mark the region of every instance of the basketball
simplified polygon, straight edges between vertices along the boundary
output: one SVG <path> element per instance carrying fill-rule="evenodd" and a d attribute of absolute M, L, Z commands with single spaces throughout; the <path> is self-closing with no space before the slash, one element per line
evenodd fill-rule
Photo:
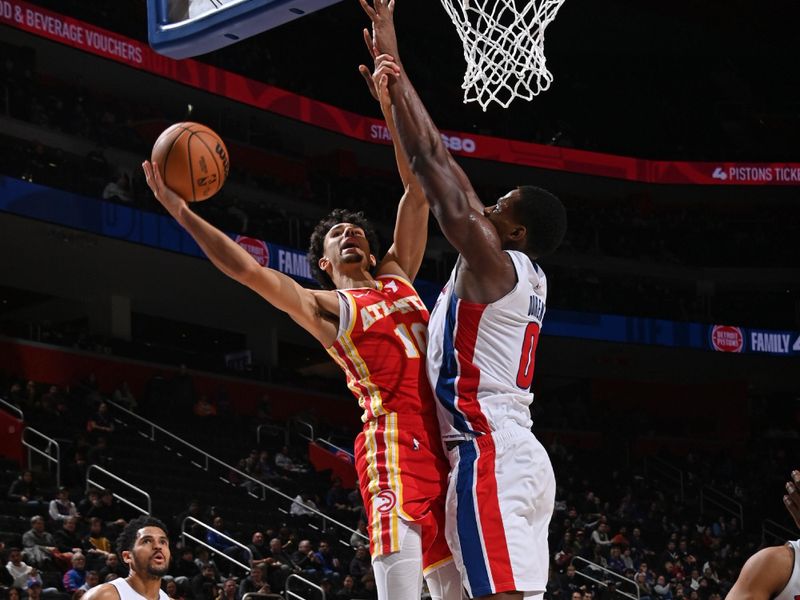
<path fill-rule="evenodd" d="M 158 164 L 165 185 L 173 190 L 187 202 L 196 202 L 206 200 L 218 192 L 222 187 L 229 173 L 229 163 L 227 149 L 221 138 L 212 130 L 204 125 L 192 122 L 180 122 L 169 127 L 160 134 L 152 149 L 151 161 Z"/>

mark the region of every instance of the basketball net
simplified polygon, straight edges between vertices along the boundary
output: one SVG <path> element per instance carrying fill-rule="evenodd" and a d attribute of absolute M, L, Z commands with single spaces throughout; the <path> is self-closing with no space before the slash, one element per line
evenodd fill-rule
<path fill-rule="evenodd" d="M 553 78 L 547 68 L 544 50 L 545 29 L 554 19 L 564 0 L 441 0 L 444 7 L 456 27 L 463 44 L 467 66 L 462 87 L 465 91 L 464 102 L 478 102 L 485 112 L 490 102 L 495 102 L 506 108 L 516 97 L 528 100 L 548 89 Z"/>

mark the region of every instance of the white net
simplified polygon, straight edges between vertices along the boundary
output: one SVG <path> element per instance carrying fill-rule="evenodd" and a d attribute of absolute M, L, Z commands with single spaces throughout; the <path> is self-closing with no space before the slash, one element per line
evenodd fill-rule
<path fill-rule="evenodd" d="M 546 66 L 544 43 L 546 27 L 552 22 L 564 0 L 441 0 L 448 14 L 455 25 L 463 44 L 467 66 L 462 87 L 465 91 L 464 102 L 478 102 L 485 111 L 490 103 L 495 102 L 506 108 L 516 97 L 528 100 L 548 89 L 553 78 Z"/>

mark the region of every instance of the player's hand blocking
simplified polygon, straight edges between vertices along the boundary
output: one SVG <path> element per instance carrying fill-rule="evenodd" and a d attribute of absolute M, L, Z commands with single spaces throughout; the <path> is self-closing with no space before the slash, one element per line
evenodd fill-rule
<path fill-rule="evenodd" d="M 391 55 L 397 59 L 398 55 L 398 48 L 393 19 L 395 4 L 395 0 L 373 0 L 373 6 L 371 6 L 367 0 L 359 0 L 362 7 L 372 22 L 373 34 L 372 42 L 373 50 L 373 56 L 383 53 Z"/>

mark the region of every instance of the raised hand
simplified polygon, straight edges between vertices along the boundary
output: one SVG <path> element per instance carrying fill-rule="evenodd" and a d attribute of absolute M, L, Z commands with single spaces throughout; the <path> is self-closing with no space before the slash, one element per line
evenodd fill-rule
<path fill-rule="evenodd" d="M 359 70 L 366 82 L 368 88 L 372 96 L 380 102 L 382 113 L 388 117 L 391 113 L 391 100 L 388 87 L 391 80 L 400 77 L 400 68 L 391 56 L 387 54 L 383 54 L 375 57 L 375 69 L 373 73 L 364 65 L 359 65 Z"/>
<path fill-rule="evenodd" d="M 374 57 L 381 53 L 389 54 L 397 59 L 398 55 L 397 41 L 395 31 L 393 17 L 395 2 L 394 0 L 373 0 L 373 6 L 370 6 L 368 0 L 359 0 L 362 7 L 372 22 L 372 52 Z"/>

